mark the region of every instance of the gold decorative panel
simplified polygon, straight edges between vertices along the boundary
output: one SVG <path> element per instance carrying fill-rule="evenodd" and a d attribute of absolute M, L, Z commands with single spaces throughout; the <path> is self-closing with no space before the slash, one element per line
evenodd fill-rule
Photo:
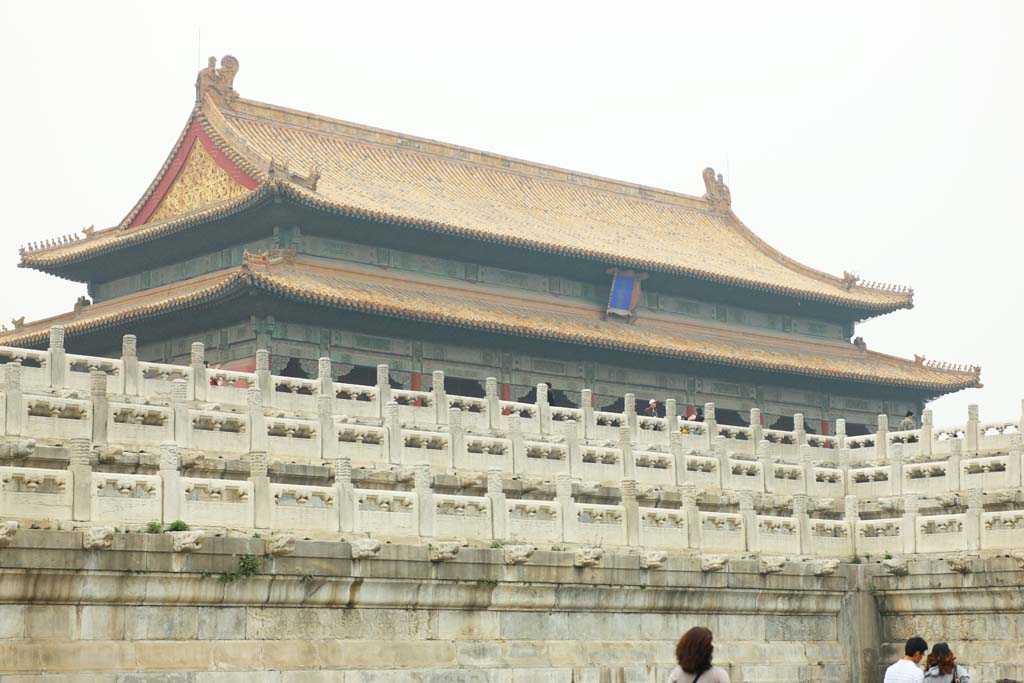
<path fill-rule="evenodd" d="M 193 144 L 184 165 L 164 197 L 147 222 L 154 222 L 193 211 L 218 202 L 240 196 L 248 192 L 246 188 L 231 178 L 227 172 L 217 164 L 198 138 Z"/>

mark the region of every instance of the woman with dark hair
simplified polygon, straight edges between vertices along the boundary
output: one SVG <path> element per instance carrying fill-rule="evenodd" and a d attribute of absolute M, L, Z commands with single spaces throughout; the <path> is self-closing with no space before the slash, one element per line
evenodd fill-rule
<path fill-rule="evenodd" d="M 669 683 L 731 683 L 726 671 L 718 667 L 712 666 L 712 656 L 713 650 L 712 633 L 708 628 L 698 626 L 690 629 L 682 636 L 677 644 L 675 652 L 678 664 L 672 672 L 669 679 Z"/>
<path fill-rule="evenodd" d="M 924 678 L 927 683 L 971 683 L 971 678 L 964 668 L 956 664 L 956 657 L 952 652 L 947 643 L 936 643 L 927 657 Z"/>

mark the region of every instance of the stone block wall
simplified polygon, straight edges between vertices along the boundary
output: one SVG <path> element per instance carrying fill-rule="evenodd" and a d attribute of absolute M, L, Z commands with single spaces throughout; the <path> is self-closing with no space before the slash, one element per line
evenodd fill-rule
<path fill-rule="evenodd" d="M 123 683 L 168 681 L 197 683 L 447 681 L 518 683 L 664 682 L 672 668 L 675 639 L 692 625 L 707 625 L 716 633 L 716 662 L 729 670 L 733 681 L 852 681 L 848 644 L 855 641 L 849 620 L 841 617 L 849 585 L 846 575 L 815 576 L 811 564 L 789 564 L 779 573 L 762 573 L 757 561 L 733 559 L 723 569 L 702 571 L 700 558 L 670 558 L 663 566 L 641 569 L 638 555 L 604 555 L 595 566 L 581 566 L 574 552 L 535 552 L 525 564 L 510 564 L 504 548 L 460 550 L 431 562 L 431 548 L 386 545 L 373 556 L 346 542 L 298 542 L 283 555 L 266 555 L 268 548 L 282 549 L 265 538 L 204 538 L 195 546 L 175 553 L 171 535 L 115 534 L 96 544 L 89 531 L 20 530 L 0 553 L 0 682 L 5 683 L 68 681 Z M 256 571 L 239 573 L 241 557 L 257 560 Z"/>
<path fill-rule="evenodd" d="M 878 681 L 884 667 L 900 656 L 906 639 L 920 635 L 931 645 L 945 641 L 971 676 L 972 681 L 1004 681 L 1008 683 L 1024 681 L 1024 591 L 1024 559 L 1018 555 L 1008 557 L 924 559 L 897 564 L 899 576 L 886 573 L 877 565 L 869 568 L 866 585 L 879 601 L 882 631 Z"/>

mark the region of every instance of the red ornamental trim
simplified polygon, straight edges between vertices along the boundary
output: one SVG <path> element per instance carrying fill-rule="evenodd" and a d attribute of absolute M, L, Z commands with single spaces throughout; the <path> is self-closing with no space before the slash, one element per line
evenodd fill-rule
<path fill-rule="evenodd" d="M 150 197 L 131 223 L 129 227 L 145 224 L 168 192 L 182 169 L 197 139 L 217 165 L 227 172 L 230 178 L 250 191 L 259 187 L 260 183 L 243 171 L 227 156 L 218 148 L 196 119 L 189 126 L 184 140 L 171 164 Z"/>

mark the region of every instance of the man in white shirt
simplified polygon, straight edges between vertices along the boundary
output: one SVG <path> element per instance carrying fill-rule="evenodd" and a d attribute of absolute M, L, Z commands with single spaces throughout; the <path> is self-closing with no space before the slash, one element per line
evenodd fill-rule
<path fill-rule="evenodd" d="M 919 663 L 928 649 L 928 645 L 923 638 L 915 636 L 909 639 L 905 646 L 905 656 L 894 664 L 887 668 L 883 683 L 923 683 L 924 676 Z"/>

